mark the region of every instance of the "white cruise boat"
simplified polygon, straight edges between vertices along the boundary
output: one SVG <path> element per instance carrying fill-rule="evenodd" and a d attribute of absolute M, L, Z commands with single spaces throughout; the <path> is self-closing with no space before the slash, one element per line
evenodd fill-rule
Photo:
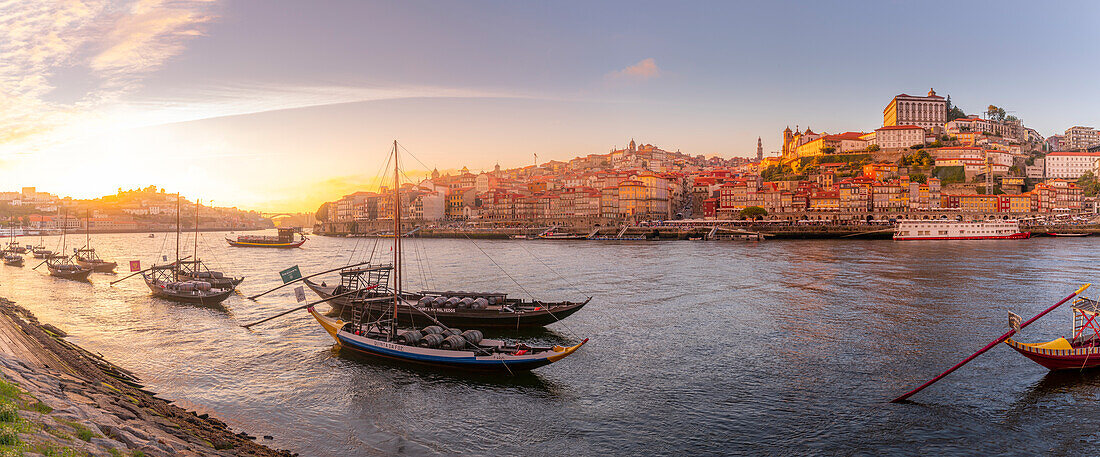
<path fill-rule="evenodd" d="M 892 238 L 897 241 L 916 240 L 971 240 L 994 239 L 1025 239 L 1030 238 L 1030 232 L 1020 232 L 1018 220 L 967 221 L 945 220 L 901 220 Z"/>

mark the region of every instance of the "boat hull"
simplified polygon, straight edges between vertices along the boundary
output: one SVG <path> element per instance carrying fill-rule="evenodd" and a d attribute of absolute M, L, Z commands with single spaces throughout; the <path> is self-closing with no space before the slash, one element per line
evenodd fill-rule
<path fill-rule="evenodd" d="M 562 320 L 582 309 L 590 300 L 582 302 L 550 307 L 535 311 L 505 312 L 490 309 L 486 310 L 476 310 L 449 308 L 426 308 L 400 305 L 398 309 L 399 322 L 408 323 L 416 327 L 436 325 L 432 318 L 450 327 L 486 329 L 526 329 L 542 327 Z M 302 281 L 322 299 L 327 299 L 333 296 L 334 287 L 324 287 L 308 280 Z M 378 314 L 392 310 L 393 303 L 388 301 L 364 303 L 369 313 Z M 345 298 L 338 298 L 328 301 L 336 314 L 341 313 L 344 307 L 349 306 L 349 300 Z"/>
<path fill-rule="evenodd" d="M 359 354 L 377 358 L 393 360 L 431 367 L 472 371 L 505 373 L 512 374 L 531 370 L 554 362 L 570 355 L 586 343 L 587 339 L 574 346 L 568 347 L 555 346 L 552 350 L 529 354 L 519 355 L 505 354 L 479 355 L 472 351 L 435 349 L 404 345 L 363 337 L 343 330 L 343 322 L 322 315 L 310 306 L 309 311 L 322 326 L 336 341 L 341 349 L 349 349 Z"/>
<path fill-rule="evenodd" d="M 15 260 L 4 259 L 3 262 L 5 265 L 21 267 L 24 266 L 24 261 L 22 258 Z"/>
<path fill-rule="evenodd" d="M 227 238 L 226 240 L 229 245 L 235 247 L 254 247 L 277 248 L 299 248 L 307 240 L 303 239 L 295 242 L 287 243 L 269 243 L 247 242 L 232 240 Z"/>
<path fill-rule="evenodd" d="M 72 280 L 81 281 L 87 281 L 89 276 L 92 272 L 92 270 L 83 268 L 75 270 L 65 269 L 60 269 L 47 265 L 50 275 L 56 277 Z"/>
<path fill-rule="evenodd" d="M 146 283 L 155 297 L 178 302 L 208 306 L 221 306 L 221 303 L 227 299 L 235 291 L 229 290 L 222 292 L 210 294 L 188 294 L 169 291 L 162 287 L 152 283 Z"/>
<path fill-rule="evenodd" d="M 1071 348 L 1045 347 L 1052 343 L 1038 344 L 1032 344 L 1022 343 L 1009 339 L 1004 342 L 1016 351 L 1040 365 L 1053 371 L 1064 370 L 1077 370 L 1096 367 L 1100 366 L 1100 347 Z"/>
<path fill-rule="evenodd" d="M 940 240 L 1013 240 L 1026 239 L 1030 238 L 1031 234 L 1030 232 L 1020 232 L 1011 235 L 999 236 L 966 236 L 946 237 L 930 236 L 910 237 L 894 236 L 894 241 L 917 241 Z"/>
<path fill-rule="evenodd" d="M 103 261 L 97 262 L 89 262 L 78 258 L 74 261 L 82 267 L 91 269 L 94 272 L 113 272 L 117 267 L 117 262 L 107 262 Z"/>

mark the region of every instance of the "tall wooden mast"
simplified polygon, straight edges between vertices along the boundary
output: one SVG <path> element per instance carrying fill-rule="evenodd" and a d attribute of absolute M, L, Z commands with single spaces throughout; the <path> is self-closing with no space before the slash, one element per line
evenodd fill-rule
<path fill-rule="evenodd" d="M 180 227 L 181 223 L 180 216 L 180 195 L 177 191 L 177 222 L 176 245 L 176 250 L 175 261 L 176 265 L 174 269 L 174 280 L 178 282 L 178 275 L 180 266 L 179 264 L 180 256 L 179 258 L 180 240 Z"/>
<path fill-rule="evenodd" d="M 394 233 L 394 305 L 389 338 L 392 340 L 396 338 L 398 305 L 400 300 L 401 276 L 400 250 L 401 238 L 401 223 L 399 182 L 398 149 L 397 141 L 394 140 L 393 158 L 394 164 Z"/>

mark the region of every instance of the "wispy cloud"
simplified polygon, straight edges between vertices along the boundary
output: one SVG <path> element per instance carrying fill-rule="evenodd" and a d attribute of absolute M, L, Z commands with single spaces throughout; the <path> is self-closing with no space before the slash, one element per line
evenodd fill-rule
<path fill-rule="evenodd" d="M 213 19 L 213 1 L 189 0 L 78 0 L 56 1 L 24 0 L 0 0 L 0 142 L 0 146 L 24 145 L 63 128 L 74 128 L 96 117 L 99 109 L 138 87 L 143 77 L 183 50 L 185 40 L 201 33 L 201 26 Z M 58 80 L 58 71 L 73 68 L 85 68 L 88 81 L 80 81 L 87 88 L 66 104 L 50 100 L 51 93 L 68 82 Z"/>
<path fill-rule="evenodd" d="M 660 67 L 658 67 L 654 58 L 647 58 L 620 70 L 611 72 L 605 75 L 605 80 L 614 81 L 643 81 L 659 77 L 661 73 Z"/>

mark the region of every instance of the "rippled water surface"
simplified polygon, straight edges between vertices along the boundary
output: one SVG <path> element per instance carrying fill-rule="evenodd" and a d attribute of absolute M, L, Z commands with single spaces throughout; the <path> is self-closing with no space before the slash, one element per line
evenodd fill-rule
<path fill-rule="evenodd" d="M 275 435 L 274 446 L 316 456 L 408 454 L 412 455 L 793 454 L 934 453 L 1092 455 L 1100 445 L 1100 372 L 1052 374 L 1002 345 L 915 397 L 913 404 L 889 404 L 885 401 L 921 383 L 1005 332 L 1008 309 L 1029 317 L 1097 276 L 1100 250 L 1094 238 L 983 242 L 804 241 L 615 243 L 524 241 L 413 240 L 407 241 L 407 288 L 495 290 L 547 300 L 594 298 L 588 307 L 566 320 L 522 337 L 560 345 L 589 337 L 590 343 L 569 358 L 520 377 L 461 375 L 376 363 L 333 351 L 333 340 L 303 311 L 248 330 L 238 327 L 297 304 L 289 287 L 255 301 L 233 296 L 220 311 L 152 299 L 138 277 L 109 287 L 116 276 L 94 274 L 90 284 L 50 278 L 31 258 L 24 269 L 0 266 L 0 292 L 70 333 L 74 341 L 139 374 L 151 389 L 186 406 L 213 413 L 252 435 Z M 247 277 L 240 289 L 247 295 L 279 285 L 278 270 L 297 264 L 306 275 L 369 255 L 377 240 L 312 237 L 301 250 L 228 248 L 219 233 L 205 233 L 199 245 L 201 257 L 218 270 Z M 140 258 L 144 266 L 175 248 L 169 235 L 97 235 L 92 240 L 103 257 L 121 262 Z M 1048 340 L 1069 333 L 1070 311 L 1063 307 L 1025 330 L 1021 341 Z M 388 246 L 377 246 L 375 256 L 389 256 Z"/>

